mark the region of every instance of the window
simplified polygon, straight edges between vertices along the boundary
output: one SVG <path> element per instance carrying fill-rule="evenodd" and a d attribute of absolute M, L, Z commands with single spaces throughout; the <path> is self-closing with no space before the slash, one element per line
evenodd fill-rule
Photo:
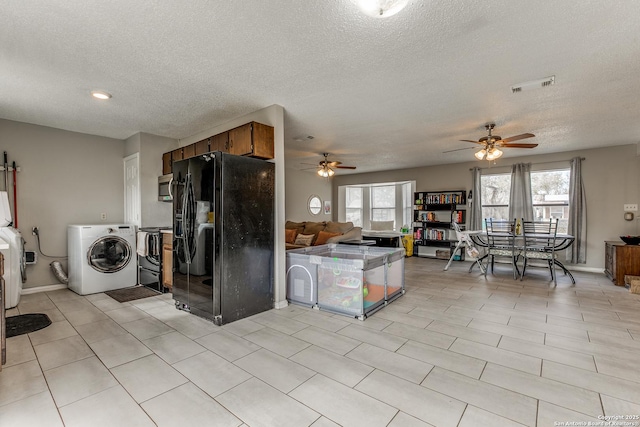
<path fill-rule="evenodd" d="M 532 197 L 534 212 L 534 220 L 540 220 L 559 219 L 558 226 L 558 233 L 568 233 L 569 203 L 569 193 L 570 169 L 563 169 L 561 170 L 552 170 L 531 172 Z"/>
<path fill-rule="evenodd" d="M 395 186 L 376 186 L 370 188 L 371 194 L 371 212 L 370 219 L 373 221 L 395 221 L 395 203 L 396 199 Z"/>
<path fill-rule="evenodd" d="M 481 193 L 482 207 L 483 229 L 485 227 L 484 218 L 504 219 L 508 219 L 509 213 L 510 190 L 511 184 L 511 173 L 501 174 L 481 175 L 481 185 L 482 191 Z"/>
<path fill-rule="evenodd" d="M 532 202 L 534 210 L 534 220 L 540 220 L 559 219 L 558 233 L 567 233 L 569 212 L 569 192 L 570 170 L 566 169 L 559 170 L 531 171 Z M 508 219 L 508 212 L 510 197 L 511 175 L 507 173 L 503 174 L 481 175 L 482 193 L 482 218 Z"/>
<path fill-rule="evenodd" d="M 354 226 L 362 227 L 363 221 L 363 217 L 362 213 L 363 209 L 363 191 L 362 187 L 347 187 L 346 190 L 345 200 L 346 212 L 346 221 L 353 222 Z"/>
<path fill-rule="evenodd" d="M 403 203 L 404 209 L 402 226 L 406 225 L 410 230 L 412 225 L 413 217 L 413 206 L 414 200 L 411 185 L 405 184 L 402 191 L 403 199 Z"/>
<path fill-rule="evenodd" d="M 403 225 L 411 226 L 413 215 L 413 193 L 415 189 L 415 181 L 396 182 L 373 184 L 366 184 L 343 186 L 338 187 L 339 204 L 338 221 L 349 221 L 366 230 L 370 228 L 371 221 L 394 221 L 394 231 L 400 231 Z"/>

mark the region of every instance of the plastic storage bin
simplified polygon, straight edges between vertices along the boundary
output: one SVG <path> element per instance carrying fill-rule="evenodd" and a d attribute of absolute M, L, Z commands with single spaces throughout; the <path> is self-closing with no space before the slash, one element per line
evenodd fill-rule
<path fill-rule="evenodd" d="M 404 258 L 405 252 L 403 248 L 385 248 L 366 246 L 357 246 L 332 244 L 287 251 L 287 298 L 292 302 L 311 306 L 363 319 L 404 293 Z"/>

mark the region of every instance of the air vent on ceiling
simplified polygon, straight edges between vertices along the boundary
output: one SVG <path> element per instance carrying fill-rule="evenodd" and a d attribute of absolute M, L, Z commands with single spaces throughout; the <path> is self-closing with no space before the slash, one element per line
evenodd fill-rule
<path fill-rule="evenodd" d="M 555 82 L 555 76 L 551 76 L 545 78 L 533 81 L 523 83 L 515 85 L 511 87 L 512 93 L 518 93 L 523 91 L 530 90 L 547 87 L 553 85 Z"/>
<path fill-rule="evenodd" d="M 304 136 L 299 136 L 295 138 L 294 137 L 294 141 L 298 142 L 309 141 L 314 139 L 314 137 L 310 135 L 302 135 Z"/>

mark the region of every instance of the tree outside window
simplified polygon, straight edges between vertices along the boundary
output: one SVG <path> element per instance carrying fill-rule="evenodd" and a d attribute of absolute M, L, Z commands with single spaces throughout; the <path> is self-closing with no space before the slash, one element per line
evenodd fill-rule
<path fill-rule="evenodd" d="M 485 226 L 484 219 L 489 218 L 507 220 L 509 212 L 510 191 L 511 183 L 511 176 L 509 173 L 503 174 L 481 175 L 481 182 L 482 191 L 481 195 L 482 205 L 483 229 Z"/>
<path fill-rule="evenodd" d="M 395 221 L 395 216 L 396 188 L 394 184 L 393 186 L 377 186 L 371 187 L 371 220 L 376 221 Z"/>
<path fill-rule="evenodd" d="M 362 194 L 363 192 L 361 187 L 347 187 L 345 196 L 346 196 L 345 204 L 346 208 L 346 220 L 351 222 L 358 227 L 362 227 L 363 221 L 363 217 L 362 213 L 363 207 L 363 199 Z"/>

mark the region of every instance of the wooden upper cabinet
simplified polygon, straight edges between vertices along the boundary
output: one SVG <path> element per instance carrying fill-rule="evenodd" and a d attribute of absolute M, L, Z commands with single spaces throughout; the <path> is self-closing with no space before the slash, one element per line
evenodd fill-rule
<path fill-rule="evenodd" d="M 265 159 L 274 159 L 274 128 L 270 126 L 255 122 L 251 122 L 242 126 L 236 128 L 229 131 L 229 154 L 243 155 Z"/>
<path fill-rule="evenodd" d="M 191 158 L 196 156 L 196 143 L 194 143 L 183 147 L 183 159 L 186 159 Z"/>
<path fill-rule="evenodd" d="M 162 159 L 162 174 L 164 175 L 172 173 L 172 152 L 168 152 L 163 154 Z"/>
<path fill-rule="evenodd" d="M 229 152 L 229 132 L 225 132 L 218 134 L 211 137 L 211 150 L 209 151 L 214 151 Z"/>
<path fill-rule="evenodd" d="M 274 127 L 255 122 L 251 122 L 236 128 L 210 137 L 191 144 L 163 154 L 162 158 L 163 164 L 163 174 L 168 174 L 172 173 L 172 166 L 174 161 L 186 159 L 212 152 L 218 151 L 238 155 L 254 157 L 264 159 L 274 159 Z"/>
<path fill-rule="evenodd" d="M 206 138 L 206 139 L 199 141 L 195 143 L 195 155 L 197 156 L 208 153 L 208 152 L 212 151 L 210 148 L 210 142 L 212 138 Z"/>
<path fill-rule="evenodd" d="M 183 149 L 182 147 L 172 151 L 172 162 L 174 162 L 179 160 L 183 160 Z"/>

